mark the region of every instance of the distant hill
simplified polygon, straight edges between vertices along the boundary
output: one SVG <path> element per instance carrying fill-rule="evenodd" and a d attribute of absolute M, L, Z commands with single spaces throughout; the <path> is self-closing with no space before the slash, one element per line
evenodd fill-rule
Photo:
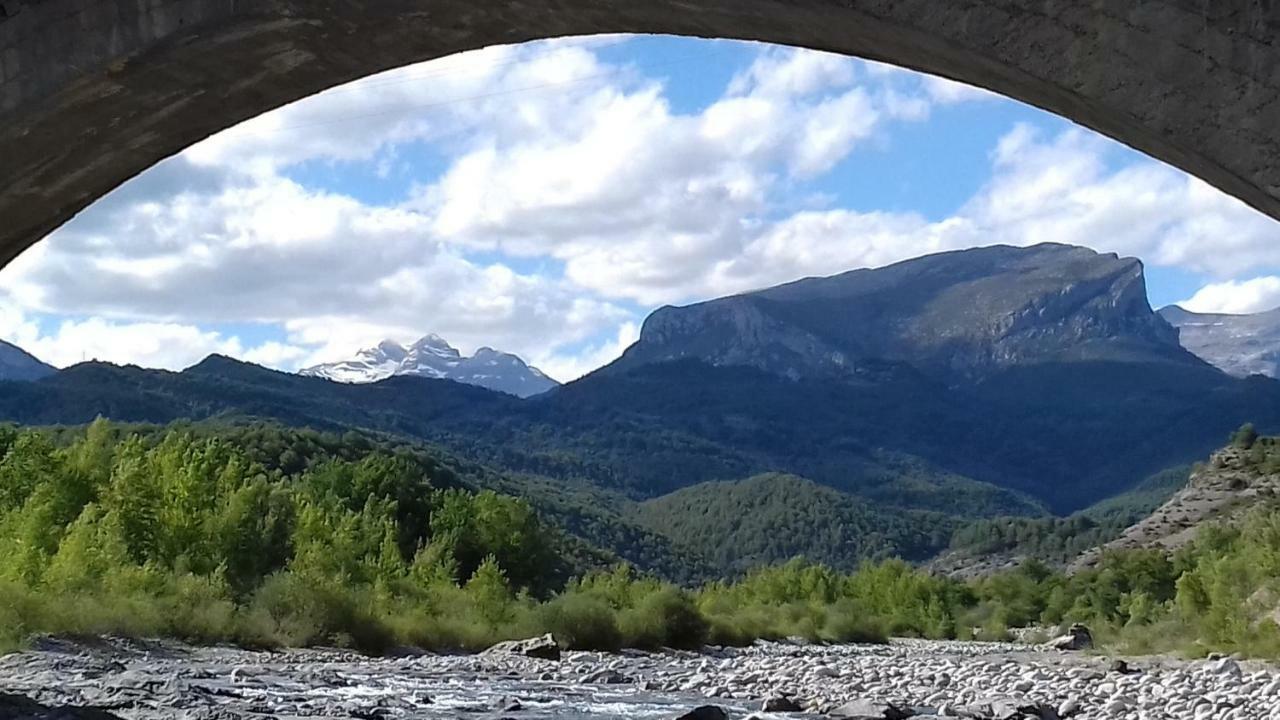
<path fill-rule="evenodd" d="M 1193 313 L 1173 304 L 1160 310 L 1159 314 L 1180 331 L 1180 343 L 1191 352 L 1224 371 L 1239 378 L 1258 373 L 1273 378 L 1280 377 L 1280 308 L 1256 314 L 1213 314 Z"/>
<path fill-rule="evenodd" d="M 403 346 L 387 339 L 375 347 L 361 350 L 353 359 L 318 365 L 301 370 L 298 374 L 349 383 L 367 383 L 401 375 L 453 380 L 526 398 L 547 391 L 559 384 L 536 368 L 528 365 L 518 356 L 483 346 L 471 356 L 464 356 L 439 335 L 431 334 L 408 346 Z"/>
<path fill-rule="evenodd" d="M 896 557 L 916 560 L 925 559 L 946 547 L 955 524 L 951 518 L 937 513 L 886 510 L 883 506 L 792 475 L 767 474 L 739 481 L 702 483 L 641 504 L 638 516 L 644 524 L 703 555 L 716 566 L 737 573 L 755 566 L 783 561 L 799 556 L 847 570 L 855 568 L 862 559 Z"/>
<path fill-rule="evenodd" d="M 963 522 L 952 536 L 950 548 L 926 564 L 934 572 L 960 578 L 984 576 L 1015 568 L 1028 560 L 1036 560 L 1054 567 L 1065 568 L 1087 551 L 1118 538 L 1131 526 L 1142 521 L 1187 484 L 1191 466 L 1178 466 L 1146 478 L 1133 489 L 1106 499 L 1068 517 L 1007 517 L 985 518 Z"/>
<path fill-rule="evenodd" d="M 0 340 L 0 380 L 31 381 L 46 377 L 56 372 L 55 368 L 40 361 L 31 354 L 12 344 Z"/>

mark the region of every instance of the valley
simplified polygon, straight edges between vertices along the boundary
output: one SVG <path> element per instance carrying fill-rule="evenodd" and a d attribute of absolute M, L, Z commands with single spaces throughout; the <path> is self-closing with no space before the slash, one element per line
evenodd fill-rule
<path fill-rule="evenodd" d="M 1108 653 L 1280 656 L 1280 543 L 1275 542 L 1280 380 L 1227 374 L 1178 345 L 1178 332 L 1147 306 L 1140 264 L 1067 246 L 965 250 L 655 313 L 621 359 L 577 381 L 524 397 L 427 372 L 397 372 L 370 360 L 382 379 L 291 374 L 217 355 L 179 372 L 88 362 L 0 387 L 0 503 L 1 642 L 14 649 L 45 635 L 163 637 L 250 647 L 341 646 L 368 653 L 481 651 L 498 642 L 547 633 L 572 651 L 645 650 L 660 667 L 685 662 L 667 648 L 693 650 L 701 669 L 722 648 L 765 647 L 764 663 L 784 647 L 757 643 L 787 639 L 818 655 L 797 665 L 853 663 L 859 676 L 883 678 L 854 700 L 930 708 L 986 702 L 959 685 L 922 694 L 918 686 L 955 669 L 954 654 L 1012 653 L 1016 660 L 983 659 L 991 673 L 965 679 L 973 687 L 1005 683 L 1001 696 L 1053 710 L 1075 698 L 1073 716 L 1105 717 L 1106 708 L 1155 711 L 1161 691 L 1040 664 L 1041 649 L 983 644 L 1085 622 Z M 662 670 L 646 680 L 646 695 L 615 700 L 664 714 L 688 692 L 736 701 L 768 694 L 763 684 Z M 1207 663 L 1178 675 L 1188 703 L 1170 718 L 1201 712 L 1190 695 L 1217 685 Z M 807 711 L 832 712 L 847 700 L 796 678 Z M 138 696 L 131 717 L 139 717 L 185 699 Z M 914 669 L 901 678 L 887 672 L 877 646 Z M 452 364 L 462 355 L 430 337 L 418 350 L 435 348 Z M 56 704 L 84 704 L 85 697 L 40 696 Z M 1232 710 L 1251 707 L 1247 696 L 1222 700 Z M 526 700 L 542 685 L 511 684 Z M 540 671 L 530 683 L 566 680 Z M 903 636 L 946 642 L 912 645 Z"/>
<path fill-rule="evenodd" d="M 1055 565 L 1120 533 L 1186 481 L 1166 474 L 1203 459 L 1246 421 L 1265 433 L 1280 429 L 1280 380 L 1228 375 L 1180 347 L 1178 332 L 1148 306 L 1141 264 L 1064 245 L 1028 248 L 991 247 L 929 256 L 883 268 L 803 280 L 767 290 L 654 313 L 621 359 L 575 382 L 519 398 L 449 374 L 473 364 L 436 335 L 409 347 L 384 342 L 353 365 L 309 369 L 296 376 L 217 355 L 178 373 L 88 362 L 31 380 L 0 381 L 0 419 L 33 426 L 78 425 L 102 416 L 123 423 L 243 426 L 263 421 L 332 432 L 356 431 L 395 445 L 432 448 L 485 468 L 498 490 L 527 498 L 582 541 L 672 579 L 691 580 L 738 574 L 751 566 L 805 555 L 850 570 L 866 559 L 896 556 L 924 562 L 957 545 L 941 562 L 960 567 L 967 548 L 998 556 L 1002 543 L 964 539 L 1018 527 L 1017 533 L 1072 535 L 1031 554 Z M 1130 508 L 1125 498 L 1144 489 L 1148 498 Z M 528 368 L 512 355 L 513 360 L 517 385 Z M 737 538 L 725 555 L 724 534 Z"/>

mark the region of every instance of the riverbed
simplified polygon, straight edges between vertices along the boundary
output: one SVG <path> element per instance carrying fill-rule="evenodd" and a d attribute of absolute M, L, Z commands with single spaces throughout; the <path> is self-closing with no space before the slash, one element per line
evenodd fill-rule
<path fill-rule="evenodd" d="M 86 643 L 45 639 L 29 651 L 0 657 L 0 692 L 25 696 L 49 707 L 97 707 L 119 718 L 142 720 L 181 718 L 207 720 L 323 718 L 485 719 L 674 718 L 698 706 L 716 705 L 733 718 L 815 718 L 852 709 L 893 717 L 895 713 L 945 717 L 1140 720 L 1280 720 L 1280 667 L 1229 659 L 1186 661 L 1170 658 L 1131 658 L 1123 669 L 1110 658 L 1017 644 L 897 640 L 887 645 L 815 645 L 800 643 L 761 643 L 742 649 L 708 648 L 700 652 L 564 653 L 558 662 L 508 654 L 442 655 L 403 650 L 403 657 L 371 658 L 340 650 L 247 651 L 229 648 L 196 648 L 175 643 L 108 640 Z M 796 712 L 760 712 L 769 698 L 776 704 L 795 703 Z"/>

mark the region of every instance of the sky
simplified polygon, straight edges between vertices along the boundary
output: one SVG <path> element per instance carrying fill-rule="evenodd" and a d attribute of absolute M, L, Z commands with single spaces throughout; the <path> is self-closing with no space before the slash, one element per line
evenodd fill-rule
<path fill-rule="evenodd" d="M 761 44 L 648 36 L 607 36 L 494 47 L 383 73 L 312 96 L 206 139 L 125 183 L 0 271 L 0 337 L 59 367 L 90 359 L 180 370 L 215 352 L 289 371 L 346 357 L 385 338 L 405 342 L 436 332 L 468 354 L 483 345 L 517 353 L 558 380 L 569 381 L 618 357 L 653 309 L 954 249 L 993 244 L 1071 243 L 1144 260 L 1153 307 L 1176 303 L 1200 312 L 1253 312 L 1280 306 L 1280 225 L 1200 181 L 1058 117 L 975 88 L 859 59 Z"/>

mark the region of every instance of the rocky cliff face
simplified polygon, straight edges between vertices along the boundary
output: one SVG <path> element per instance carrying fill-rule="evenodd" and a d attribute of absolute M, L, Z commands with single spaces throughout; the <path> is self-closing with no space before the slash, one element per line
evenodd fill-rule
<path fill-rule="evenodd" d="M 1163 308 L 1158 312 L 1163 318 L 1179 330 L 1182 345 L 1197 356 L 1230 374 L 1240 377 L 1257 374 L 1275 378 L 1280 376 L 1280 308 L 1257 314 L 1206 314 L 1190 312 L 1175 305 Z"/>
<path fill-rule="evenodd" d="M 996 370 L 1026 363 L 1092 360 L 1200 363 L 1179 345 L 1177 331 L 1152 311 L 1148 303 L 1142 265 L 1138 260 L 1065 245 L 1048 244 L 1025 248 L 994 246 L 928 256 L 877 269 L 857 270 L 830 277 L 806 279 L 768 289 L 684 307 L 664 307 L 647 318 L 639 340 L 615 365 L 622 369 L 660 361 L 694 358 L 716 365 L 747 365 L 791 377 L 875 374 L 895 365 L 950 379 L 979 377 Z"/>
<path fill-rule="evenodd" d="M 40 361 L 30 354 L 18 347 L 0 340 L 0 380 L 32 381 L 53 374 L 57 369 Z"/>

